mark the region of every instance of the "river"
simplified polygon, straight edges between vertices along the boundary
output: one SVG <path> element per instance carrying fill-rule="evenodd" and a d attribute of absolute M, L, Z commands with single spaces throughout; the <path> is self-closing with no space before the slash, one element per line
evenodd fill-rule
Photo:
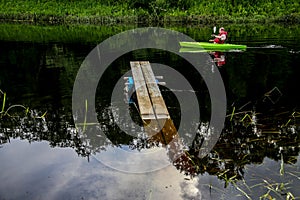
<path fill-rule="evenodd" d="M 179 53 L 179 44 L 173 44 L 163 35 L 156 35 L 155 42 L 172 46 L 178 52 L 169 52 L 158 48 L 136 49 L 123 53 L 111 54 L 117 56 L 98 79 L 99 74 L 85 71 L 88 55 L 96 50 L 97 45 L 108 40 L 113 36 L 137 28 L 143 29 L 143 25 L 125 25 L 95 26 L 91 25 L 55 26 L 16 24 L 0 24 L 0 104 L 2 109 L 0 116 L 0 199 L 177 199 L 256 199 L 260 197 L 282 199 L 299 198 L 300 170 L 299 154 L 300 142 L 300 114 L 298 88 L 300 84 L 300 27 L 295 25 L 231 24 L 224 25 L 229 34 L 228 43 L 248 45 L 246 50 L 214 53 L 205 52 L 195 53 Z M 158 81 L 167 83 L 160 88 L 171 117 L 183 138 L 184 152 L 179 159 L 170 159 L 169 155 L 171 148 L 167 146 L 167 151 L 161 140 L 147 136 L 142 127 L 135 125 L 142 123 L 135 105 L 129 104 L 123 91 L 125 84 L 124 76 L 130 76 L 130 63 L 134 60 L 149 60 L 156 75 L 163 75 L 163 79 Z M 217 105 L 225 105 L 224 125 L 212 149 L 203 156 L 199 156 L 202 139 L 212 137 L 207 129 L 215 101 Z M 212 94 L 205 78 L 182 55 L 197 57 L 209 67 L 203 73 L 220 74 L 222 86 L 216 90 L 221 91 L 223 86 L 226 97 L 225 102 L 217 102 L 221 99 L 210 100 Z M 214 29 L 209 26 L 181 25 L 165 25 L 163 33 L 176 32 L 197 41 L 208 41 Z M 79 100 L 74 98 L 74 83 L 89 83 L 95 79 L 100 82 L 95 86 L 82 87 L 87 90 L 95 88 L 95 103 L 91 103 L 86 91 L 79 91 Z M 94 104 L 97 121 L 86 121 L 86 114 Z M 128 46 L 135 41 L 115 40 L 109 45 Z M 189 100 L 181 110 L 181 99 L 190 98 L 197 101 L 195 105 Z M 74 111 L 77 101 L 82 103 L 82 113 Z M 78 121 L 82 115 L 84 123 L 75 128 L 74 121 Z M 189 82 L 191 87 L 183 87 L 182 77 Z M 129 110 L 130 117 L 123 114 L 123 110 Z M 117 99 L 112 97 L 117 87 Z M 134 35 L 141 32 L 133 30 Z"/>

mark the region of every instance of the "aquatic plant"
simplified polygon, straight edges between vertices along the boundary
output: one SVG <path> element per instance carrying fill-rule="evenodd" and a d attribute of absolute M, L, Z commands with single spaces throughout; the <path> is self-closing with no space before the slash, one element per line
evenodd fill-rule
<path fill-rule="evenodd" d="M 2 104 L 2 108 L 0 114 L 0 118 L 5 116 L 12 117 L 20 117 L 20 112 L 17 112 L 16 115 L 10 113 L 9 111 L 10 111 L 15 108 L 21 108 L 22 111 L 23 109 L 23 114 L 27 115 L 27 114 L 31 113 L 31 115 L 36 117 L 37 118 L 44 118 L 47 112 L 47 111 L 45 112 L 41 115 L 39 116 L 32 113 L 34 113 L 33 110 L 30 110 L 29 107 L 25 107 L 24 105 L 18 104 L 11 105 L 6 109 L 5 110 L 6 104 L 6 93 L 4 92 L 0 89 L 0 92 L 2 99 L 1 98 Z"/>
<path fill-rule="evenodd" d="M 3 95 L 2 100 L 2 108 L 0 114 L 3 114 L 4 112 L 6 101 L 6 93 L 4 92 L 0 89 L 0 93 L 2 97 Z"/>

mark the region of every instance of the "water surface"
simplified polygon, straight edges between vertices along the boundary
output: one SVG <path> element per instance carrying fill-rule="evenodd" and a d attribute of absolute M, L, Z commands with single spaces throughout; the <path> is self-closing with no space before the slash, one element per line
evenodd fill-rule
<path fill-rule="evenodd" d="M 118 26 L 76 26 L 72 27 L 56 26 L 37 26 L 0 24 L 0 36 L 0 89 L 6 93 L 5 109 L 11 116 L 2 114 L 0 120 L 0 199 L 202 199 L 244 199 L 249 198 L 256 199 L 268 193 L 267 198 L 285 199 L 290 194 L 299 198 L 300 194 L 298 190 L 299 180 L 299 99 L 298 95 L 300 51 L 299 34 L 300 29 L 296 26 L 285 26 L 273 25 L 269 27 L 255 24 L 246 26 L 234 25 L 226 25 L 229 32 L 229 43 L 246 44 L 249 48 L 243 52 L 224 52 L 226 63 L 210 70 L 220 70 L 225 85 L 227 97 L 227 117 L 223 132 L 216 146 L 207 157 L 201 159 L 197 158 L 197 138 L 192 138 L 194 146 L 189 146 L 187 159 L 170 163 L 164 149 L 148 143 L 142 130 L 132 129 L 136 136 L 127 135 L 115 124 L 117 120 L 130 128 L 132 124 L 127 124 L 127 119 L 121 116 L 117 119 L 112 116 L 121 108 L 131 109 L 131 115 L 140 123 L 138 113 L 134 106 L 128 106 L 124 101 L 111 102 L 111 94 L 116 82 L 130 69 L 129 60 L 148 60 L 152 63 L 160 63 L 170 66 L 185 76 L 193 87 L 193 91 L 176 88 L 160 87 L 168 108 L 176 127 L 180 126 L 180 111 L 178 103 L 174 98 L 174 93 L 186 96 L 195 94 L 199 100 L 202 124 L 210 119 L 210 107 L 209 94 L 201 76 L 196 74 L 191 65 L 177 55 L 155 49 L 150 49 L 134 51 L 120 57 L 111 65 L 99 83 L 96 97 L 98 120 L 109 140 L 100 137 L 90 138 L 89 143 L 83 142 L 74 126 L 71 107 L 72 89 L 77 72 L 88 53 L 99 43 L 113 35 L 134 27 Z M 120 165 L 144 167 L 154 165 L 159 162 L 165 162 L 167 166 L 160 170 L 139 174 L 126 173 L 110 167 L 99 158 L 116 163 L 121 160 Z M 179 26 L 169 26 L 168 28 L 179 31 L 199 41 L 207 41 L 212 31 L 212 27 Z M 150 152 L 149 157 L 139 163 L 132 162 L 132 154 L 140 152 Z M 117 157 L 114 152 L 117 148 L 131 154 Z M 175 79 L 164 75 L 164 82 L 169 83 Z M 184 134 L 188 135 L 193 133 L 188 124 Z M 200 122 L 194 119 L 191 124 Z M 1 105 L 4 99 L 1 93 Z M 160 71 L 154 67 L 155 73 Z M 151 154 L 152 150 L 158 154 Z"/>

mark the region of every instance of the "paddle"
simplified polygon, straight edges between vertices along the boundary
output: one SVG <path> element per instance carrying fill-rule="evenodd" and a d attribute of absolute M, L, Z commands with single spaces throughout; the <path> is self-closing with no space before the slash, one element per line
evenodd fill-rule
<path fill-rule="evenodd" d="M 213 29 L 213 35 L 212 33 L 211 37 L 214 37 L 216 32 L 216 26 L 214 26 Z M 209 42 L 213 42 L 215 40 L 212 39 L 210 40 L 209 41 Z"/>

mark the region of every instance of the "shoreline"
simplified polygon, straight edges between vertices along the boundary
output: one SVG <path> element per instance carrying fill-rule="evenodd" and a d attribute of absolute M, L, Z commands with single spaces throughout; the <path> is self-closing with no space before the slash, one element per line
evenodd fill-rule
<path fill-rule="evenodd" d="M 40 24 L 20 22 L 15 21 L 10 23 L 0 23 L 0 40 L 5 41 L 19 41 L 28 42 L 47 43 L 52 42 L 75 43 L 77 42 L 89 44 L 93 44 L 101 42 L 100 38 L 107 38 L 118 33 L 128 30 L 144 27 L 161 27 L 185 33 L 189 33 L 194 38 L 200 41 L 205 41 L 209 39 L 213 28 L 211 24 L 184 24 L 180 23 L 160 24 L 133 24 L 127 23 L 99 25 L 89 24 L 73 24 L 69 25 L 63 24 Z M 229 32 L 236 33 L 230 38 L 236 42 L 243 42 L 257 38 L 267 38 L 271 36 L 273 38 L 286 38 L 293 39 L 295 36 L 300 34 L 300 29 L 298 24 L 277 24 L 279 23 L 268 24 L 268 28 L 266 28 L 265 23 L 247 23 L 243 24 L 229 23 L 227 24 L 223 24 Z M 249 32 L 245 32 L 245 30 L 249 30 Z"/>
<path fill-rule="evenodd" d="M 239 17 L 223 16 L 219 17 L 211 16 L 201 16 L 197 15 L 179 16 L 170 16 L 168 15 L 157 18 L 152 18 L 146 15 L 134 16 L 80 16 L 74 16 L 70 15 L 64 16 L 44 14 L 4 14 L 0 13 L 0 23 L 16 23 L 39 24 L 44 24 L 49 25 L 53 24 L 62 25 L 85 24 L 98 25 L 121 24 L 144 24 L 148 25 L 155 24 L 191 24 L 195 25 L 200 24 L 206 25 L 207 24 L 217 24 L 224 23 L 222 24 L 235 23 L 267 23 L 290 24 L 300 24 L 300 15 L 292 15 L 294 14 L 273 18 L 265 17 L 259 18 Z"/>

